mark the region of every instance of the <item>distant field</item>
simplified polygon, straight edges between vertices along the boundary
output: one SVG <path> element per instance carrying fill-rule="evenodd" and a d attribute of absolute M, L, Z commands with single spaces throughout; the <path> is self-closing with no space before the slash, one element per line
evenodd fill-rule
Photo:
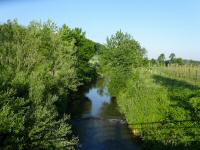
<path fill-rule="evenodd" d="M 184 80 L 193 84 L 199 85 L 200 83 L 200 65 L 196 66 L 191 66 L 187 65 L 181 66 L 177 66 L 173 65 L 175 66 L 161 67 L 157 67 L 156 69 L 158 74 L 163 75 L 173 78 L 177 79 Z"/>

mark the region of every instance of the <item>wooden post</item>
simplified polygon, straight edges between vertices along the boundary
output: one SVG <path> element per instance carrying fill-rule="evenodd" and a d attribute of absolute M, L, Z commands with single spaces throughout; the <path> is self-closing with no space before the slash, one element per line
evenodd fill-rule
<path fill-rule="evenodd" d="M 189 79 L 190 81 L 190 77 L 191 71 L 189 67 L 189 69 Z"/>
<path fill-rule="evenodd" d="M 198 70 L 196 70 L 196 76 L 195 81 L 196 79 L 196 84 L 197 86 L 198 74 Z"/>

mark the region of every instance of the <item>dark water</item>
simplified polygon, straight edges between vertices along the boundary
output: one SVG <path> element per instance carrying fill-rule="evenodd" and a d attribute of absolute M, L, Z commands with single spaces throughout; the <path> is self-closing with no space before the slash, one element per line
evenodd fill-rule
<path fill-rule="evenodd" d="M 104 84 L 103 80 L 98 80 L 95 84 L 91 86 L 88 90 L 84 92 L 82 96 L 78 97 L 78 98 L 73 104 L 70 111 L 71 112 L 73 128 L 74 133 L 78 136 L 80 140 L 80 144 L 78 145 L 77 149 L 84 150 L 136 150 L 140 148 L 133 140 L 122 115 L 119 113 L 117 105 L 115 99 L 110 96 L 106 87 Z"/>

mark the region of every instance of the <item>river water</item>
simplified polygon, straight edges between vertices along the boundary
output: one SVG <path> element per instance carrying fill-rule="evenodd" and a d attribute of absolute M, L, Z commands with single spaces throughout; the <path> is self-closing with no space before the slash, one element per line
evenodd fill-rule
<path fill-rule="evenodd" d="M 124 117 L 119 113 L 116 101 L 108 92 L 103 80 L 98 80 L 95 84 L 91 85 L 91 86 L 88 90 L 84 92 L 82 96 L 78 97 L 71 106 L 70 109 L 72 120 L 73 130 L 74 134 L 78 136 L 80 141 L 76 149 L 83 150 L 136 150 L 140 149 L 138 145 L 134 142 L 129 130 L 127 127 Z"/>

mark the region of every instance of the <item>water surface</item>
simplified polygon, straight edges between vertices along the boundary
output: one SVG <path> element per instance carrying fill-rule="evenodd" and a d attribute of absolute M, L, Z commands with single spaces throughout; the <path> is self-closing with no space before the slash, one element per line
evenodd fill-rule
<path fill-rule="evenodd" d="M 84 93 L 83 96 L 78 98 L 73 104 L 71 108 L 71 112 L 73 128 L 74 133 L 78 136 L 80 140 L 80 144 L 79 144 L 77 149 L 82 150 L 136 150 L 140 148 L 133 140 L 122 115 L 120 113 L 117 106 L 116 101 L 109 93 L 106 87 L 103 83 L 103 80 L 98 80 L 95 84 L 90 87 L 89 90 Z"/>

